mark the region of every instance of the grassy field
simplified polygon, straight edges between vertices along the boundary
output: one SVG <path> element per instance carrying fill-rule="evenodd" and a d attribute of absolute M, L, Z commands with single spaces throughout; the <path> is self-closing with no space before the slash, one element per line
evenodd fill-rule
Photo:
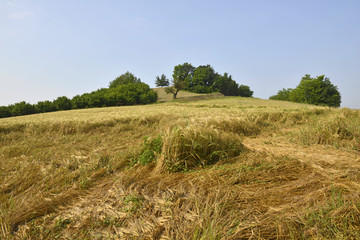
<path fill-rule="evenodd" d="M 165 102 L 151 105 L 75 110 L 10 118 L 0 119 L 0 239 L 251 239 L 360 239 L 360 111 L 348 109 L 336 109 L 277 101 L 235 97 L 179 95 L 178 101 L 170 101 L 169 95 L 159 95 L 159 100 Z"/>
<path fill-rule="evenodd" d="M 180 91 L 177 96 L 177 100 L 182 101 L 201 100 L 215 98 L 223 96 L 221 93 L 201 94 L 194 93 L 186 91 Z M 154 88 L 154 89 L 158 94 L 158 102 L 162 103 L 163 102 L 168 102 L 173 100 L 173 94 L 167 94 L 164 87 L 160 87 L 162 88 Z"/>

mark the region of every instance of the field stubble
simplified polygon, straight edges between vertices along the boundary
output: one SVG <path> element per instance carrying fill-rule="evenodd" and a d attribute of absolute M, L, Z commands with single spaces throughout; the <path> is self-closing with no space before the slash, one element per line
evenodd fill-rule
<path fill-rule="evenodd" d="M 292 103 L 241 98 L 219 98 L 203 101 L 186 101 L 131 107 L 88 109 L 5 119 L 0 120 L 0 219 L 1 239 L 42 239 L 102 239 L 247 239 L 251 238 L 268 239 L 330 239 L 359 239 L 360 223 L 359 201 L 360 159 L 359 155 L 360 141 L 360 112 L 355 110 L 322 108 Z"/>

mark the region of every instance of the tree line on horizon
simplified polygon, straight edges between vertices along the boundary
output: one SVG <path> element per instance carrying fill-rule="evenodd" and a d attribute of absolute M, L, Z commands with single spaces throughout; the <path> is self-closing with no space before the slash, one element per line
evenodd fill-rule
<path fill-rule="evenodd" d="M 36 104 L 31 104 L 24 101 L 7 106 L 0 106 L 0 118 L 50 112 L 75 109 L 79 109 L 101 107 L 120 106 L 140 104 L 146 104 L 156 102 L 158 97 L 156 92 L 145 83 L 141 82 L 140 78 L 135 77 L 132 73 L 127 72 L 114 79 L 116 80 L 111 81 L 108 88 L 102 88 L 92 92 L 74 96 L 72 99 L 65 96 L 59 97 L 52 101 L 40 101 Z"/>
<path fill-rule="evenodd" d="M 6 106 L 0 106 L 0 118 L 50 112 L 75 109 L 143 104 L 153 103 L 157 101 L 158 96 L 156 92 L 130 72 L 126 72 L 110 82 L 108 88 L 102 88 L 92 92 L 74 96 L 72 99 L 63 96 L 59 97 L 52 101 L 40 101 L 36 104 L 31 104 L 24 101 Z M 169 94 L 173 94 L 174 100 L 177 96 L 178 92 L 184 90 L 196 93 L 206 93 L 219 92 L 227 96 L 231 96 L 252 97 L 253 93 L 248 85 L 239 85 L 228 73 L 218 74 L 211 65 L 202 65 L 195 67 L 188 63 L 184 63 L 174 67 L 171 83 L 164 74 L 156 77 L 155 85 L 159 87 L 165 87 L 165 92 Z M 328 78 L 323 75 L 313 78 L 307 73 L 296 88 L 291 88 L 279 90 L 277 94 L 269 98 L 273 100 L 279 100 L 334 107 L 340 107 L 341 101 L 341 96 L 338 90 L 337 86 L 333 85 Z"/>
<path fill-rule="evenodd" d="M 232 96 L 253 97 L 253 91 L 251 91 L 250 87 L 245 85 L 239 85 L 236 81 L 232 79 L 232 76 L 227 73 L 221 74 L 217 73 L 211 65 L 201 65 L 195 68 L 192 64 L 185 62 L 174 67 L 173 74 L 172 84 L 170 87 L 170 82 L 163 73 L 161 77 L 157 76 L 155 83 L 157 87 L 166 87 L 165 90 L 167 94 L 173 94 L 173 98 L 175 99 L 179 91 L 184 90 L 196 93 L 206 93 L 219 92 L 227 96 Z"/>
<path fill-rule="evenodd" d="M 337 86 L 333 85 L 330 81 L 330 79 L 322 75 L 312 78 L 310 74 L 306 74 L 301 80 L 297 87 L 293 89 L 290 88 L 279 90 L 277 94 L 270 97 L 269 99 L 276 100 L 288 101 L 300 103 L 310 104 L 322 106 L 336 107 L 340 107 L 341 101 L 341 95 L 339 91 Z"/>
<path fill-rule="evenodd" d="M 58 111 L 75 109 L 79 109 L 99 107 L 120 106 L 129 105 L 155 103 L 158 97 L 157 93 L 133 74 L 128 71 L 110 82 L 108 88 L 102 88 L 92 92 L 74 96 L 72 99 L 65 96 L 59 97 L 52 101 L 40 101 L 35 104 L 31 104 L 24 101 L 6 106 L 0 106 L 0 118 Z M 252 97 L 253 93 L 248 85 L 240 85 L 231 78 L 233 77 L 226 72 L 222 75 L 215 72 L 213 67 L 209 65 L 202 65 L 195 67 L 188 63 L 184 63 L 174 67 L 172 84 L 171 87 L 169 81 L 164 74 L 156 77 L 156 85 L 162 87 L 166 86 L 165 92 L 173 94 L 175 99 L 178 92 L 182 90 L 198 93 L 205 93 L 220 92 L 226 96 L 233 96 Z"/>

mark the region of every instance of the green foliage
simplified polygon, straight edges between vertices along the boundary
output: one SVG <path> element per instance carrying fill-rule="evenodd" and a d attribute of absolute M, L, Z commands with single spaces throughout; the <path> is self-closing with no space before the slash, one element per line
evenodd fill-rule
<path fill-rule="evenodd" d="M 57 110 L 57 109 L 54 103 L 50 101 L 39 101 L 36 105 L 37 112 L 39 113 L 52 112 Z"/>
<path fill-rule="evenodd" d="M 173 75 L 173 79 L 175 79 L 184 83 L 184 86 L 185 90 L 188 90 L 192 88 L 194 84 L 193 83 L 192 81 L 194 72 L 196 68 L 191 65 L 192 64 L 185 62 L 187 63 L 181 64 L 180 64 L 174 67 Z"/>
<path fill-rule="evenodd" d="M 206 65 L 201 66 L 198 66 L 193 73 L 192 83 L 192 87 L 188 86 L 187 89 L 193 92 L 200 93 L 209 93 L 213 92 L 213 87 L 215 79 L 217 75 L 214 70 L 210 65 Z"/>
<path fill-rule="evenodd" d="M 141 83 L 141 79 L 136 77 L 136 76 L 128 71 L 128 72 L 125 73 L 121 75 L 114 80 L 110 82 L 109 87 L 109 88 L 113 88 L 118 86 L 121 85 L 128 84 L 132 84 Z"/>
<path fill-rule="evenodd" d="M 354 203 L 347 200 L 342 189 L 332 186 L 330 191 L 330 200 L 320 207 L 311 209 L 305 216 L 302 222 L 302 228 L 298 231 L 304 234 L 306 229 L 315 229 L 317 233 L 319 239 L 359 239 L 359 219 L 360 215 L 356 205 Z M 302 238 L 307 238 L 308 236 L 302 234 Z"/>
<path fill-rule="evenodd" d="M 275 100 L 290 101 L 290 92 L 294 89 L 289 88 L 287 89 L 283 88 L 282 90 L 279 90 L 277 94 L 270 97 L 269 99 Z"/>
<path fill-rule="evenodd" d="M 232 78 L 232 76 L 227 73 L 223 73 L 225 74 L 222 76 L 218 74 L 217 75 L 215 79 L 214 85 L 215 89 L 219 91 L 226 96 L 237 96 L 238 94 L 238 85 Z"/>
<path fill-rule="evenodd" d="M 58 230 L 62 230 L 62 229 L 66 228 L 67 225 L 71 223 L 71 220 L 69 219 L 62 219 L 60 216 L 60 218 L 56 220 L 55 224 L 55 228 Z"/>
<path fill-rule="evenodd" d="M 161 152 L 163 144 L 162 140 L 161 135 L 159 135 L 155 138 L 151 139 L 147 137 L 144 140 L 144 144 L 140 154 L 137 159 L 135 159 L 134 163 L 139 163 L 145 165 L 151 162 L 155 161 L 157 155 Z"/>
<path fill-rule="evenodd" d="M 10 106 L 12 116 L 16 116 L 27 115 L 36 113 L 36 109 L 35 106 L 25 102 L 26 101 L 23 101 L 19 103 L 15 103 L 14 105 Z"/>
<path fill-rule="evenodd" d="M 131 195 L 129 195 L 125 197 L 124 196 L 123 203 L 128 206 L 124 209 L 124 211 L 129 212 L 133 214 L 135 214 L 141 207 L 143 203 L 143 199 L 139 196 L 135 194 Z"/>
<path fill-rule="evenodd" d="M 12 116 L 11 110 L 10 107 L 0 106 L 0 118 L 3 118 Z"/>
<path fill-rule="evenodd" d="M 117 106 L 140 104 L 146 104 L 156 102 L 158 97 L 157 93 L 146 84 L 141 82 L 137 83 L 121 84 L 111 88 L 105 88 L 99 89 L 90 93 L 86 93 L 82 95 L 78 95 L 71 99 L 64 96 L 58 98 L 52 102 L 50 101 L 41 101 L 34 105 L 24 102 L 17 103 L 6 107 L 0 107 L 0 118 L 13 116 L 17 116 L 38 113 L 50 112 L 60 110 L 64 110 L 88 108 L 98 107 Z"/>
<path fill-rule="evenodd" d="M 163 73 L 160 78 L 159 76 L 156 77 L 156 81 L 155 83 L 157 87 L 164 87 L 169 86 L 170 82 L 169 84 L 169 81 Z"/>
<path fill-rule="evenodd" d="M 253 95 L 253 91 L 251 91 L 249 86 L 244 85 L 240 85 L 238 89 L 238 95 L 244 97 L 252 97 Z"/>
<path fill-rule="evenodd" d="M 277 100 L 282 100 L 303 103 L 318 105 L 334 107 L 340 107 L 341 101 L 341 96 L 338 90 L 337 86 L 333 85 L 328 78 L 323 75 L 313 78 L 307 73 L 302 79 L 298 86 L 294 89 L 289 88 L 278 91 L 277 95 L 271 96 L 270 99 Z"/>
<path fill-rule="evenodd" d="M 72 107 L 71 100 L 65 96 L 61 96 L 63 97 L 59 97 L 53 102 L 56 107 L 57 110 L 68 110 L 72 109 Z"/>
<path fill-rule="evenodd" d="M 202 65 L 195 67 L 188 63 L 184 63 L 174 67 L 173 78 L 183 82 L 183 89 L 186 90 L 197 93 L 206 93 L 217 92 L 219 91 L 223 94 L 227 96 L 235 96 L 252 97 L 254 91 L 251 91 L 249 86 L 240 85 L 233 80 L 231 76 L 227 72 L 222 75 L 218 74 L 211 65 Z M 174 89 L 168 89 L 168 93 L 174 93 Z"/>
<path fill-rule="evenodd" d="M 165 92 L 168 94 L 173 94 L 173 98 L 176 99 L 178 92 L 184 89 L 185 87 L 185 82 L 183 80 L 179 79 L 173 79 L 172 82 L 173 85 L 169 87 L 167 87 L 165 88 Z"/>
<path fill-rule="evenodd" d="M 302 79 L 300 83 L 294 90 L 290 92 L 290 96 L 289 97 L 291 101 L 310 104 L 319 105 L 324 105 L 334 107 L 340 107 L 341 97 L 337 87 L 332 84 L 329 79 L 325 77 L 325 75 L 318 76 L 315 78 L 311 78 L 309 74 L 306 74 Z"/>

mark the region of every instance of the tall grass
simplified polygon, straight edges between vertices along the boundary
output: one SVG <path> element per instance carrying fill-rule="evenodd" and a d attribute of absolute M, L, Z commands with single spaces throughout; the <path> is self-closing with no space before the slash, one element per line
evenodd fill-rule
<path fill-rule="evenodd" d="M 330 145 L 336 148 L 346 148 L 356 150 L 360 150 L 360 115 L 359 111 L 347 109 L 343 109 L 341 110 L 337 110 L 335 114 L 328 115 L 300 128 L 299 132 L 294 134 L 298 141 L 304 145 L 319 144 L 326 145 Z"/>
<path fill-rule="evenodd" d="M 203 128 L 189 125 L 185 128 L 176 128 L 168 130 L 164 135 L 163 139 L 164 139 L 161 159 L 159 164 L 166 168 L 169 171 L 175 172 L 180 171 L 186 171 L 195 167 L 210 165 L 222 160 L 225 160 L 236 157 L 246 150 L 241 142 L 241 138 L 237 135 L 223 132 L 209 128 Z"/>

